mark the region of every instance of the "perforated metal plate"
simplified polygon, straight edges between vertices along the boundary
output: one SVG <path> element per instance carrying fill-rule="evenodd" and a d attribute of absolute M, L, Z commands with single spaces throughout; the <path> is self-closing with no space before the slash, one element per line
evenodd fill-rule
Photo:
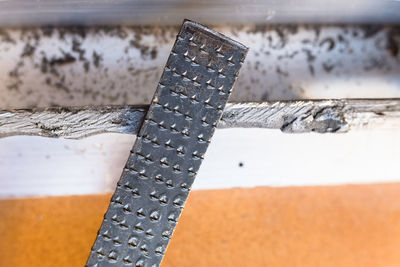
<path fill-rule="evenodd" d="M 102 224 L 86 266 L 159 266 L 188 195 L 218 121 L 224 108 L 231 90 L 247 51 L 246 47 L 222 35 L 191 21 L 184 21 L 167 63 L 156 92 L 123 173 Z"/>

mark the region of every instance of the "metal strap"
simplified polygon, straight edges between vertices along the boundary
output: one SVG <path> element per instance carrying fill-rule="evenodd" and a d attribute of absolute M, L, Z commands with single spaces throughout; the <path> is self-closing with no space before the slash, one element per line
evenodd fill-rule
<path fill-rule="evenodd" d="M 138 136 L 106 213 L 86 266 L 159 266 L 188 195 L 218 121 L 221 116 L 231 90 L 247 51 L 246 47 L 220 34 L 191 21 L 185 21 L 181 29 L 168 60 L 156 92 Z"/>

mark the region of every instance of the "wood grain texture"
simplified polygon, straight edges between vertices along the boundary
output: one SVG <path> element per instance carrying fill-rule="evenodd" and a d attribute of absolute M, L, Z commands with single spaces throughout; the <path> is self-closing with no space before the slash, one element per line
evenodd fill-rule
<path fill-rule="evenodd" d="M 381 127 L 400 127 L 400 99 L 377 99 L 375 100 L 332 100 L 284 101 L 257 103 L 232 103 L 227 105 L 218 127 L 223 128 L 262 128 L 279 129 L 284 132 L 291 133 L 317 132 L 321 133 L 334 132 L 345 132 L 355 129 Z M 0 137 L 19 135 L 31 135 L 49 137 L 57 137 L 77 139 L 96 134 L 111 133 L 137 134 L 149 106 L 105 106 L 103 107 L 86 107 L 8 110 L 0 111 Z"/>
<path fill-rule="evenodd" d="M 253 267 L 262 266 L 333 267 L 342 266 L 365 267 L 383 267 L 400 265 L 400 255 L 398 251 L 400 244 L 400 183 L 387 184 L 315 187 L 257 188 L 221 190 L 202 190 L 192 192 L 164 260 L 162 267 L 183 266 L 204 267 L 212 266 Z M 83 266 L 111 195 L 98 195 L 0 200 L 0 266 L 21 267 L 68 267 Z"/>

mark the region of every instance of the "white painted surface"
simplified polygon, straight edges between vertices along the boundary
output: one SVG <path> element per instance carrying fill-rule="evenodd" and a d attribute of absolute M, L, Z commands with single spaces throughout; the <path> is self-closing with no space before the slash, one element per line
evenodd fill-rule
<path fill-rule="evenodd" d="M 56 30 L 51 34 L 36 28 L 23 30 L 17 28 L 5 30 L 13 41 L 0 41 L 0 108 L 19 108 L 56 105 L 66 106 L 149 103 L 178 29 L 171 27 L 160 30 L 140 31 L 127 27 L 97 30 L 92 27 L 81 32 L 67 31 L 61 38 L 61 31 Z M 250 50 L 230 101 L 255 101 L 278 99 L 400 97 L 400 54 L 392 55 L 387 45 L 390 27 L 386 27 L 372 36 L 366 37 L 368 31 L 357 26 L 298 27 L 297 31 L 291 32 L 288 27 L 280 30 L 274 27 L 261 29 L 248 25 L 244 27 L 220 26 L 215 29 L 248 45 Z M 217 131 L 193 189 L 223 188 L 266 185 L 275 186 L 312 185 L 400 181 L 397 167 L 400 156 L 400 130 L 355 132 L 329 135 L 310 134 L 286 135 L 277 130 L 247 129 L 227 129 Z M 82 194 L 109 192 L 113 191 L 134 140 L 134 136 L 107 134 L 77 141 L 34 137 L 12 137 L 0 140 L 0 197 L 17 196 Z M 315 5 L 325 11 L 312 21 L 329 21 L 326 14 L 341 15 L 353 21 L 365 21 L 353 16 L 352 12 L 368 11 L 379 15 L 379 9 L 373 8 L 379 1 L 371 0 L 369 6 L 362 0 L 351 6 L 345 0 L 333 6 L 341 12 L 333 12 L 323 3 Z M 274 3 L 275 8 L 262 10 L 254 6 L 268 20 L 280 21 L 286 7 L 280 3 Z M 42 71 L 42 61 L 64 58 L 64 52 L 73 55 L 74 61 L 55 65 L 56 71 Z M 63 6 L 67 1 L 53 4 L 65 11 L 63 19 L 60 12 L 49 12 L 67 23 L 69 14 Z M 4 8 L 0 21 L 11 23 L 11 18 L 22 19 Z M 309 19 L 307 6 L 301 7 L 297 4 L 286 8 L 300 13 Z M 382 6 L 389 6 L 394 13 L 400 6 L 393 1 L 384 1 Z M 31 55 L 24 57 L 24 48 L 31 45 L 35 48 Z M 103 11 L 107 13 L 109 3 L 103 2 Z M 97 67 L 94 52 L 101 56 Z M 124 13 L 133 18 L 131 10 L 127 8 Z M 157 51 L 153 58 L 150 52 L 154 47 Z M 325 70 L 324 65 L 333 66 L 331 70 Z M 174 16 L 175 22 L 182 20 L 179 16 Z M 17 8 L 19 3 L 6 5 Z M 81 20 L 88 15 L 83 10 Z M 148 47 L 148 52 L 142 53 L 143 47 Z M 78 1 L 81 7 L 86 6 L 82 1 Z M 330 48 L 329 40 L 336 44 Z M 254 15 L 251 11 L 245 20 Z M 85 64 L 90 66 L 86 73 Z M 342 5 L 349 8 L 345 12 Z"/>
<path fill-rule="evenodd" d="M 257 129 L 224 129 L 217 130 L 192 189 L 203 189 L 264 186 L 288 186 L 375 183 L 400 181 L 399 163 L 400 155 L 400 129 L 388 131 L 380 130 L 359 131 L 342 134 L 284 134 L 277 130 Z M 114 134 L 106 134 L 79 140 L 69 140 L 22 136 L 0 139 L 0 197 L 22 196 L 83 194 L 112 192 L 119 177 L 134 141 L 134 136 Z"/>

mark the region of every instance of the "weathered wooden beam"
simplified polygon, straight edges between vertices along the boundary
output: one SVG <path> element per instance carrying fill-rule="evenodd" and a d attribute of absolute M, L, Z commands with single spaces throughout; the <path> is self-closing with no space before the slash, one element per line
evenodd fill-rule
<path fill-rule="evenodd" d="M 218 128 L 263 128 L 278 129 L 287 133 L 304 133 L 308 132 L 329 133 L 341 133 L 356 129 L 382 127 L 389 128 L 400 127 L 400 99 L 374 99 L 352 100 L 320 100 L 269 102 L 259 103 L 231 103 L 226 106 L 222 119 L 219 124 Z M 77 139 L 96 134 L 109 133 L 136 134 L 141 124 L 147 110 L 148 106 L 104 106 L 102 107 L 80 107 L 13 110 L 6 110 L 0 111 L 0 137 L 4 137 L 16 135 L 29 135 L 62 138 Z"/>

